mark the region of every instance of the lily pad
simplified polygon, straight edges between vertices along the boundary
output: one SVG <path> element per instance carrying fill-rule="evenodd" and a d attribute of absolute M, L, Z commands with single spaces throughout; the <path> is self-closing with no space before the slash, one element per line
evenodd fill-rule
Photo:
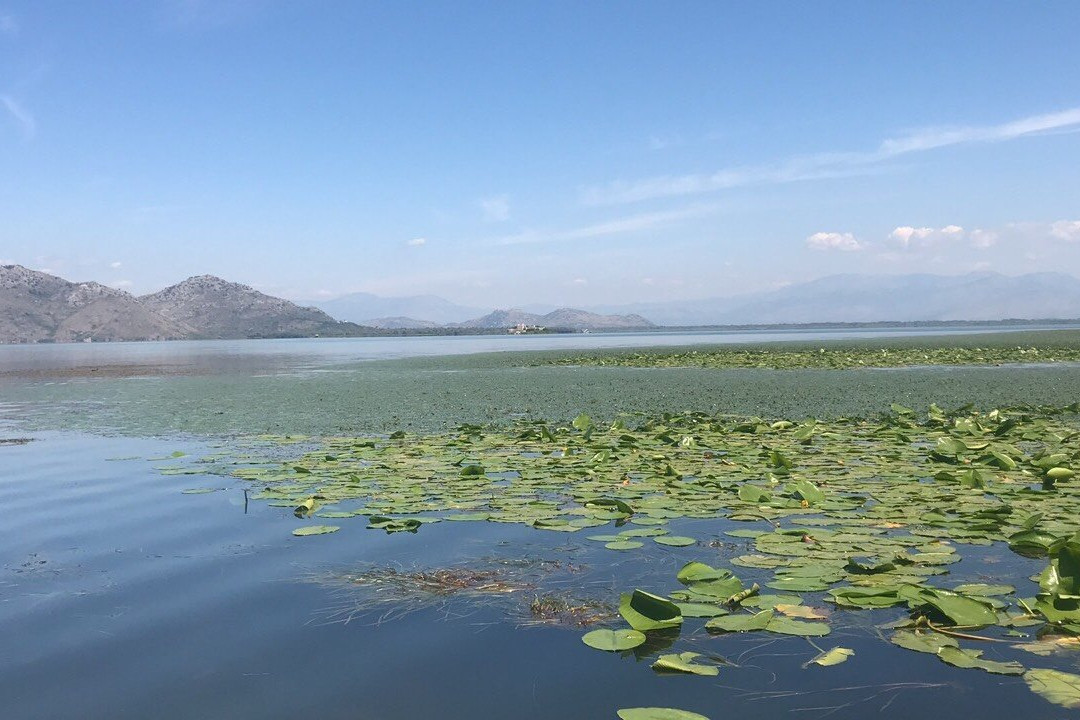
<path fill-rule="evenodd" d="M 696 713 L 680 709 L 653 707 L 641 707 L 617 710 L 617 715 L 622 720 L 710 720 L 706 716 Z"/>
<path fill-rule="evenodd" d="M 613 652 L 632 649 L 646 642 L 646 636 L 641 632 L 631 629 L 621 629 L 617 630 L 605 629 L 597 629 L 582 635 L 582 642 L 591 647 L 601 650 Z"/>
<path fill-rule="evenodd" d="M 312 526 L 305 526 L 294 529 L 291 533 L 295 536 L 307 536 L 325 534 L 336 532 L 341 528 L 338 526 L 318 525 Z"/>

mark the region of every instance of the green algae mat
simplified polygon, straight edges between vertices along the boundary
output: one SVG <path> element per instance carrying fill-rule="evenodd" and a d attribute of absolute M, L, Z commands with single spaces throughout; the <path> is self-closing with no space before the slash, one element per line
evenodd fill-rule
<path fill-rule="evenodd" d="M 865 367 L 885 368 L 927 366 L 971 366 L 1074 363 L 1080 361 L 1080 348 L 1064 346 L 968 347 L 905 347 L 893 345 L 885 347 L 847 347 L 830 345 L 816 349 L 778 348 L 759 349 L 729 348 L 670 351 L 660 350 L 577 354 L 547 360 L 544 364 L 579 366 L 728 369 L 738 368 L 793 369 L 849 369 Z"/>
<path fill-rule="evenodd" d="M 866 613 L 882 640 L 955 668 L 1013 677 L 1053 704 L 1080 708 L 1080 677 L 1048 659 L 1080 656 L 1080 409 L 1076 404 L 1064 407 L 1019 407 L 990 410 L 893 407 L 879 417 L 797 421 L 691 413 L 630 416 L 601 424 L 582 414 L 565 425 L 523 420 L 506 429 L 464 425 L 445 433 L 318 438 L 262 436 L 236 450 L 163 470 L 168 473 L 226 472 L 248 484 L 250 500 L 291 509 L 293 520 L 281 529 L 308 544 L 329 533 L 380 531 L 407 537 L 436 522 L 518 523 L 542 532 L 571 533 L 623 563 L 671 547 L 702 551 L 669 579 L 615 594 L 621 623 L 585 633 L 583 643 L 602 652 L 649 654 L 653 672 L 711 677 L 723 674 L 723 660 L 679 647 L 681 636 L 757 633 L 802 638 L 815 648 L 803 667 L 831 668 L 859 660 L 854 651 L 826 639 Z M 1002 563 L 1000 575 L 978 581 L 952 579 L 968 554 L 991 546 L 1040 563 L 1041 572 L 1031 578 Z M 746 551 L 725 553 L 723 541 L 668 529 L 688 519 L 724 519 L 722 538 L 741 542 Z M 674 708 L 636 708 L 620 711 L 624 717 L 694 717 Z"/>

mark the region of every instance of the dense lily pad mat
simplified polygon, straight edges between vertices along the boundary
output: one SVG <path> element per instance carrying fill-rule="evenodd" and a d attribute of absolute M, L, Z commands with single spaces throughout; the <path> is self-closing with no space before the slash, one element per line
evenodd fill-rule
<path fill-rule="evenodd" d="M 1073 472 L 1080 464 L 1080 423 L 1076 406 L 944 411 L 934 405 L 920 412 L 895 404 L 890 412 L 875 418 L 802 421 L 670 413 L 599 425 L 583 414 L 564 426 L 524 421 L 507 430 L 468 426 L 443 434 L 328 438 L 289 446 L 297 439 L 263 438 L 235 461 L 247 464 L 231 473 L 256 487 L 250 498 L 293 509 L 299 528 L 319 517 L 338 517 L 343 532 L 422 533 L 425 524 L 444 521 L 521 523 L 543 532 L 574 533 L 621 558 L 673 551 L 650 539 L 672 535 L 666 526 L 685 518 L 721 518 L 746 524 L 727 533 L 751 547 L 716 567 L 716 553 L 702 546 L 700 562 L 688 562 L 666 585 L 625 590 L 618 607 L 629 628 L 612 627 L 617 635 L 589 644 L 616 651 L 632 629 L 649 639 L 632 650 L 638 655 L 704 632 L 719 636 L 755 632 L 813 643 L 865 611 L 890 626 L 882 634 L 898 646 L 962 670 L 1021 676 L 1049 700 L 1066 704 L 1070 678 L 1044 674 L 1047 642 L 1080 636 L 1080 483 Z M 972 546 L 993 546 L 1036 560 L 1043 569 L 1030 596 L 1018 591 L 1029 579 L 1004 575 L 978 582 L 952 576 Z M 659 669 L 708 676 L 724 672 L 675 644 L 674 652 L 653 657 Z M 815 645 L 806 664 L 828 667 L 841 660 Z M 666 644 L 650 643 L 654 635 L 666 637 Z M 271 463 L 270 452 L 287 456 Z"/>
<path fill-rule="evenodd" d="M 894 347 L 842 347 L 830 346 L 816 349 L 775 348 L 763 349 L 723 348 L 704 350 L 695 349 L 678 351 L 656 350 L 615 353 L 587 353 L 552 359 L 548 363 L 562 365 L 633 367 L 694 367 L 720 369 L 743 368 L 794 369 L 846 369 L 868 367 L 953 366 L 1079 362 L 1080 347 Z"/>

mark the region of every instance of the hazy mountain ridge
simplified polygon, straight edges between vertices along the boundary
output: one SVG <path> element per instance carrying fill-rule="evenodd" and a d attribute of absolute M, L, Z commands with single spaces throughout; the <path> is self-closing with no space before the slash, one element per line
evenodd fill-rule
<path fill-rule="evenodd" d="M 572 308 L 561 308 L 543 315 L 531 313 L 515 308 L 505 310 L 497 310 L 484 316 L 456 325 L 465 328 L 489 328 L 512 327 L 520 324 L 550 328 L 561 328 L 578 330 L 595 329 L 627 329 L 656 327 L 653 323 L 641 316 L 632 314 L 625 315 L 599 314 Z"/>
<path fill-rule="evenodd" d="M 834 275 L 761 293 L 698 300 L 593 306 L 588 309 L 598 312 L 643 314 L 662 326 L 786 324 L 840 322 L 865 323 L 888 321 L 923 321 L 1031 319 L 1080 319 L 1080 280 L 1064 273 L 1036 273 L 1010 277 L 997 273 L 972 273 L 958 276 L 923 274 L 895 275 Z"/>
<path fill-rule="evenodd" d="M 491 331 L 523 324 L 558 329 L 625 330 L 661 326 L 733 325 L 1074 319 L 1080 318 L 1080 279 L 1061 273 L 1037 273 L 1018 276 L 984 273 L 955 276 L 926 275 L 835 275 L 771 291 L 734 297 L 625 305 L 593 306 L 587 309 L 560 308 L 547 313 L 535 313 L 516 308 L 500 310 L 454 323 L 409 315 L 380 316 L 368 322 L 372 328 L 336 320 L 321 309 L 299 305 L 214 276 L 197 276 L 141 298 L 94 282 L 74 282 L 16 265 L 0 266 L 0 342 L 51 342 L 225 338 L 351 336 L 401 331 Z M 384 301 L 387 307 L 404 299 L 451 312 L 462 312 L 470 309 L 433 296 L 387 298 L 366 297 Z"/>
<path fill-rule="evenodd" d="M 387 321 L 404 319 L 419 323 L 432 323 L 412 327 L 443 326 L 467 321 L 487 313 L 490 309 L 460 305 L 434 295 L 421 295 L 397 297 L 383 297 L 368 293 L 352 293 L 329 300 L 313 302 L 314 306 L 338 319 L 380 327 L 379 321 Z"/>

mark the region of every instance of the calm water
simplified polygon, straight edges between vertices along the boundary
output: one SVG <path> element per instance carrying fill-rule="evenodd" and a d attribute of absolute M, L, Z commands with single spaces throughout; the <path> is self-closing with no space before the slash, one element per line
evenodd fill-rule
<path fill-rule="evenodd" d="M 720 332 L 702 331 L 528 335 L 521 336 L 493 335 L 430 337 L 329 338 L 315 339 L 180 341 L 163 342 L 79 343 L 45 345 L 0 345 L 0 370 L 18 370 L 30 368 L 65 368 L 92 365 L 124 364 L 151 365 L 211 372 L 224 370 L 261 368 L 281 372 L 313 369 L 354 362 L 426 356 L 442 356 L 494 352 L 649 347 L 786 341 L 921 337 L 1007 331 L 1011 328 L 996 328 L 990 331 L 959 328 L 929 329 L 875 329 Z M 1026 326 L 1013 328 L 1017 331 L 1039 329 Z"/>
<path fill-rule="evenodd" d="M 395 418 L 404 425 L 441 412 L 462 416 L 477 402 L 502 418 L 529 405 L 551 413 L 563 405 L 542 405 L 556 385 L 567 410 L 603 396 L 619 406 L 682 407 L 706 393 L 744 394 L 750 404 L 791 396 L 809 375 L 687 375 L 565 368 L 469 368 L 468 363 L 385 364 L 349 369 L 347 363 L 407 356 L 432 356 L 514 348 L 587 347 L 724 341 L 716 335 L 623 335 L 384 339 L 0 347 L 0 368 L 129 364 L 199 370 L 141 377 L 34 379 L 8 376 L 0 385 L 0 438 L 30 436 L 33 442 L 0 447 L 0 718 L 15 720 L 45 718 L 468 718 L 613 718 L 618 707 L 672 705 L 719 718 L 938 716 L 944 707 L 993 718 L 1061 718 L 1067 714 L 1028 692 L 1022 680 L 956 669 L 881 641 L 873 625 L 897 617 L 893 611 L 834 614 L 834 634 L 815 643 L 856 649 L 855 657 L 837 668 L 801 668 L 818 651 L 803 639 L 754 635 L 711 637 L 689 621 L 677 645 L 729 661 L 716 678 L 658 676 L 648 667 L 659 648 L 646 657 L 601 653 L 580 643 L 581 629 L 526 625 L 528 594 L 491 604 L 457 600 L 400 614 L 379 608 L 339 621 L 360 596 L 314 578 L 374 565 L 408 569 L 525 558 L 582 566 L 579 572 L 544 579 L 539 588 L 615 603 L 619 592 L 635 587 L 669 590 L 677 567 L 692 559 L 719 565 L 748 549 L 743 541 L 725 537 L 728 521 L 674 521 L 671 532 L 720 541 L 719 547 L 650 548 L 644 556 L 609 552 L 573 534 L 551 533 L 511 525 L 446 522 L 423 526 L 416 535 L 368 531 L 363 517 L 339 521 L 340 533 L 294 539 L 292 511 L 245 500 L 246 483 L 218 476 L 162 475 L 159 467 L 192 463 L 224 442 L 220 434 L 289 427 L 328 432 L 361 415 Z M 1017 370 L 995 369 L 844 375 L 817 373 L 821 404 L 860 393 L 877 398 L 979 388 L 1028 396 L 1076 387 L 1076 368 Z M 986 581 L 1002 573 L 1024 579 L 1042 567 L 999 548 L 972 548 L 949 581 Z M 987 658 L 1031 660 L 1030 656 L 994 645 Z M 193 486 L 221 488 L 202 496 L 181 493 Z M 745 581 L 760 579 L 753 570 L 739 570 Z M 1034 593 L 1034 584 L 1023 580 L 1020 594 Z M 422 397 L 388 408 L 409 393 Z M 882 378 L 901 383 L 881 392 Z M 739 390 L 742 377 L 758 378 Z"/>
<path fill-rule="evenodd" d="M 728 537 L 729 547 L 659 548 L 642 564 L 578 538 L 514 526 L 446 522 L 425 527 L 415 535 L 367 531 L 363 518 L 341 521 L 344 530 L 329 536 L 296 539 L 287 532 L 296 523 L 288 509 L 244 503 L 243 484 L 198 476 L 162 477 L 154 468 L 175 461 L 159 459 L 174 451 L 211 452 L 201 443 L 43 433 L 29 445 L 1 448 L 4 470 L 0 493 L 5 519 L 0 528 L 0 626 L 4 640 L 0 658 L 0 688 L 4 718 L 458 718 L 612 718 L 617 707 L 670 704 L 722 718 L 819 717 L 821 707 L 836 708 L 828 717 L 861 719 L 886 707 L 889 717 L 935 716 L 941 707 L 975 707 L 982 718 L 1063 717 L 1015 679 L 957 670 L 880 641 L 870 624 L 887 618 L 863 612 L 833 619 L 836 630 L 817 644 L 855 648 L 857 656 L 839 668 L 801 668 L 817 651 L 801 638 L 709 637 L 689 622 L 678 645 L 734 662 L 715 678 L 657 676 L 643 659 L 595 651 L 581 644 L 579 629 L 520 626 L 524 615 L 511 600 L 495 608 L 462 601 L 384 619 L 382 609 L 360 614 L 348 623 L 332 622 L 328 613 L 348 603 L 350 595 L 307 580 L 317 574 L 370 563 L 429 568 L 495 556 L 573 561 L 587 568 L 560 587 L 614 601 L 621 589 L 637 586 L 670 588 L 675 570 L 690 558 L 718 562 L 747 548 Z M 1003 558 L 1000 553 L 975 552 L 954 578 L 986 578 Z M 731 526 L 723 522 L 683 521 L 672 529 L 708 538 Z M 225 486 L 208 495 L 182 495 L 184 487 Z"/>

